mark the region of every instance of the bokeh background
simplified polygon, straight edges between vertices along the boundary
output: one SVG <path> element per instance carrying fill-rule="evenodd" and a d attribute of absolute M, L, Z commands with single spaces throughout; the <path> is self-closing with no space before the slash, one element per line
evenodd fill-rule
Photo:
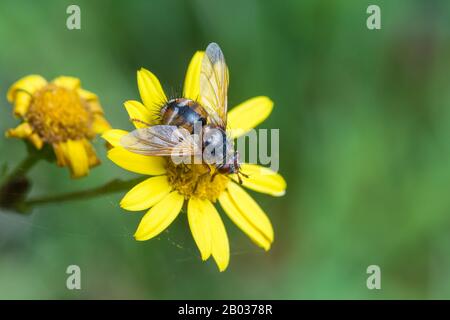
<path fill-rule="evenodd" d="M 180 93 L 186 66 L 195 50 L 203 49 L 211 41 L 219 42 L 224 52 L 231 72 L 230 106 L 256 95 L 268 95 L 276 102 L 272 115 L 261 128 L 280 128 L 280 171 L 287 178 L 288 188 L 285 198 L 272 198 L 252 193 L 271 218 L 276 232 L 273 248 L 267 254 L 255 246 L 224 216 L 231 244 L 231 262 L 226 272 L 219 273 L 213 261 L 202 264 L 183 215 L 159 238 L 145 242 L 135 242 L 132 236 L 143 213 L 128 213 L 117 205 L 124 192 L 84 201 L 42 206 L 25 216 L 6 210 L 0 211 L 0 298 L 46 299 L 57 298 L 217 299 L 311 299 L 450 298 L 450 2 L 444 0 L 350 1 L 309 0 L 305 1 L 176 1 L 172 0 L 94 1 L 75 1 L 81 8 L 81 30 L 66 30 L 66 9 L 73 1 L 4 1 L 0 2 L 0 132 L 18 124 L 6 99 L 6 91 L 13 82 L 26 74 L 37 73 L 49 79 L 62 74 L 80 77 L 85 88 L 97 92 L 113 127 L 132 129 L 122 104 L 126 99 L 139 99 L 136 83 L 136 70 L 143 66 L 157 74 L 167 92 Z M 114 177 L 127 179 L 135 177 L 106 160 L 104 143 L 98 138 L 95 146 L 104 163 L 84 179 L 72 181 L 66 171 L 48 163 L 39 163 L 29 174 L 33 181 L 32 196 L 79 190 L 105 183 Z M 27 154 L 23 142 L 0 138 L 0 162 L 11 168 Z M 82 274 L 82 291 L 66 290 L 66 267 L 72 264 L 80 265 Z M 382 30 L 371 31 L 366 28 L 366 7 L 377 3 L 382 9 Z M 380 265 L 382 273 L 382 290 L 368 290 L 366 268 L 371 264 Z"/>

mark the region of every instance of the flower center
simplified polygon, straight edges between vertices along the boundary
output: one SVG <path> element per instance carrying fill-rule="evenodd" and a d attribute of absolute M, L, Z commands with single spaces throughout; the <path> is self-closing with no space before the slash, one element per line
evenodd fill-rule
<path fill-rule="evenodd" d="M 197 164 L 187 165 L 183 164 L 179 165 L 175 165 L 171 160 L 167 160 L 167 173 L 169 184 L 187 199 L 193 196 L 202 199 L 206 199 L 215 202 L 222 192 L 226 189 L 229 179 L 228 177 L 222 174 L 217 174 L 212 181 L 212 174 L 206 166 L 206 165 Z"/>
<path fill-rule="evenodd" d="M 89 135 L 92 114 L 89 112 L 87 104 L 77 93 L 76 91 L 57 86 L 53 84 L 49 84 L 35 93 L 27 113 L 26 119 L 42 139 L 49 143 L 62 142 L 70 139 L 75 140 L 83 138 Z"/>

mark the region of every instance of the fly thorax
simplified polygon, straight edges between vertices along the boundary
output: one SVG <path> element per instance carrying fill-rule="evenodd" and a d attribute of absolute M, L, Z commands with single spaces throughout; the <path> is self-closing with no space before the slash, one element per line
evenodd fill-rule
<path fill-rule="evenodd" d="M 232 151 L 233 146 L 227 138 L 225 131 L 219 127 L 217 127 L 210 125 L 204 126 L 203 137 L 203 159 L 205 163 L 210 164 L 217 164 L 215 165 L 225 164 L 227 156 L 230 149 L 230 147 Z"/>

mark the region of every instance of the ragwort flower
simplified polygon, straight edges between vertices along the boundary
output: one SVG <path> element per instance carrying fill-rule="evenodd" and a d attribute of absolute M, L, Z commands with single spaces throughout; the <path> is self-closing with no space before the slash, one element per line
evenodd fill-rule
<path fill-rule="evenodd" d="M 6 136 L 26 139 L 32 143 L 37 149 L 41 149 L 45 143 L 52 145 L 58 166 L 69 167 L 72 177 L 77 178 L 87 175 L 90 168 L 100 163 L 90 142 L 96 135 L 110 129 L 110 124 L 103 118 L 103 111 L 95 94 L 81 88 L 80 80 L 73 77 L 61 76 L 49 82 L 39 75 L 29 75 L 19 80 L 12 85 L 7 94 L 8 101 L 14 104 L 14 115 L 21 118 L 23 122 L 15 128 L 7 131 Z"/>
<path fill-rule="evenodd" d="M 206 169 L 203 164 L 181 165 L 176 166 L 168 157 L 146 156 L 130 152 L 120 145 L 120 139 L 129 132 L 123 130 L 113 129 L 102 135 L 113 147 L 108 154 L 109 159 L 119 166 L 132 172 L 152 176 L 137 185 L 128 192 L 121 201 L 121 207 L 130 211 L 139 211 L 149 209 L 142 219 L 134 236 L 139 241 L 148 240 L 158 235 L 170 225 L 182 210 L 183 204 L 187 201 L 187 215 L 190 228 L 203 260 L 207 260 L 211 255 L 215 260 L 220 271 L 226 270 L 229 262 L 229 242 L 223 222 L 214 204 L 218 201 L 230 219 L 258 245 L 268 251 L 274 239 L 274 233 L 270 220 L 260 207 L 245 190 L 238 185 L 236 176 L 219 174 L 211 182 L 211 176 L 204 174 Z M 157 77 L 145 68 L 137 72 L 138 87 L 143 103 L 136 101 L 126 101 L 124 105 L 131 119 L 142 120 L 133 122 L 137 128 L 145 127 L 145 123 L 158 124 L 161 107 L 168 101 Z M 231 135 L 236 138 L 244 134 L 266 119 L 271 112 L 274 103 L 268 98 L 261 96 L 246 101 L 232 109 L 228 114 L 228 127 L 232 130 Z M 275 196 L 282 196 L 285 192 L 286 184 L 282 176 L 266 168 L 253 164 L 242 164 L 240 169 L 250 177 L 243 177 L 243 186 L 255 191 Z M 192 58 L 185 78 L 183 97 L 194 100 L 199 98 L 199 75 L 204 52 L 199 51 Z"/>

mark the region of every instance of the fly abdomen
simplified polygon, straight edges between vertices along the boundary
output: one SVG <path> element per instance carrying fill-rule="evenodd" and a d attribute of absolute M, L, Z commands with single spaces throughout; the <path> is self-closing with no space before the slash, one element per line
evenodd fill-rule
<path fill-rule="evenodd" d="M 161 118 L 162 124 L 168 125 L 172 125 L 184 128 L 191 133 L 193 133 L 195 123 L 200 122 L 204 126 L 206 122 L 207 113 L 199 104 L 192 100 L 182 98 L 170 100 L 162 109 L 161 112 Z"/>

